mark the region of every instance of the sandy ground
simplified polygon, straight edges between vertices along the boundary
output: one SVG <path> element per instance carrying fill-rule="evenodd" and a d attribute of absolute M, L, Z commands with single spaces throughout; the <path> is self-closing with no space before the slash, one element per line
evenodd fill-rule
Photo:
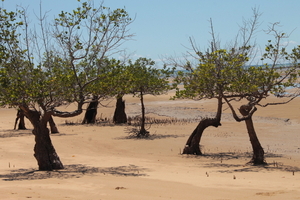
<path fill-rule="evenodd" d="M 300 136 L 299 132 L 300 124 L 300 98 L 286 105 L 258 108 L 254 118 L 255 127 L 259 138 L 266 152 L 266 160 L 270 165 L 263 167 L 245 165 L 251 156 L 251 148 L 244 122 L 235 122 L 231 116 L 228 109 L 224 106 L 224 114 L 222 120 L 222 126 L 218 128 L 209 127 L 204 133 L 201 143 L 204 156 L 181 155 L 182 150 L 190 134 L 196 126 L 200 118 L 214 115 L 216 102 L 211 100 L 201 101 L 181 100 L 169 101 L 170 94 L 156 97 L 152 96 L 145 96 L 146 115 L 160 119 L 176 118 L 179 120 L 170 124 L 153 124 L 149 130 L 152 136 L 148 139 L 136 139 L 128 137 L 128 132 L 132 126 L 101 123 L 97 125 L 87 125 L 75 124 L 82 119 L 83 115 L 66 120 L 74 125 L 65 125 L 66 119 L 54 118 L 61 133 L 52 135 L 53 143 L 65 167 L 64 170 L 49 172 L 37 171 L 37 163 L 33 156 L 34 137 L 31 133 L 29 121 L 25 121 L 28 130 L 13 131 L 16 110 L 0 108 L 0 199 L 68 199 L 109 200 L 128 199 L 133 200 L 198 199 L 210 200 L 273 199 L 300 199 Z M 126 113 L 132 117 L 140 114 L 140 108 L 139 99 L 126 96 Z M 103 102 L 107 107 L 99 106 L 98 117 L 111 119 L 114 111 L 114 100 Z"/>

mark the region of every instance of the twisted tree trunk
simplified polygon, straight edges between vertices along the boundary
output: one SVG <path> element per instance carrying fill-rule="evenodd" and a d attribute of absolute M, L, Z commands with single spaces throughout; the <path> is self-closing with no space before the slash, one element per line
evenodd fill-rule
<path fill-rule="evenodd" d="M 183 151 L 183 154 L 187 154 L 202 155 L 202 153 L 200 147 L 200 142 L 202 135 L 204 131 L 207 127 L 212 126 L 217 127 L 221 125 L 219 120 L 216 118 L 204 118 L 206 119 L 202 119 L 198 125 L 189 138 Z"/>
<path fill-rule="evenodd" d="M 200 147 L 200 142 L 202 135 L 204 131 L 207 127 L 212 126 L 216 127 L 221 126 L 221 122 L 220 124 L 221 119 L 222 105 L 222 98 L 218 98 L 218 109 L 215 118 L 205 118 L 201 120 L 196 128 L 192 133 L 188 139 L 182 153 L 185 154 L 191 154 L 198 155 L 202 155 L 202 153 Z"/>
<path fill-rule="evenodd" d="M 39 170 L 48 171 L 63 169 L 64 167 L 57 154 L 55 150 L 49 135 L 49 129 L 39 124 L 36 124 L 35 127 L 32 132 L 35 136 L 35 141 L 36 143 L 34 149 L 34 155 L 38 163 L 39 169 Z"/>
<path fill-rule="evenodd" d="M 38 111 L 33 111 L 29 109 L 26 107 L 21 107 L 21 108 L 34 127 L 32 133 L 33 133 L 35 137 L 34 156 L 36 159 L 40 170 L 50 171 L 53 170 L 63 169 L 64 167 L 58 155 L 57 154 L 50 138 L 49 130 L 47 127 L 47 123 L 52 114 L 48 113 L 47 113 L 42 116 L 41 115 Z"/>
<path fill-rule="evenodd" d="M 242 115 L 245 116 L 250 116 L 245 119 L 245 121 L 248 133 L 253 151 L 253 155 L 251 160 L 248 162 L 256 165 L 264 165 L 266 164 L 264 155 L 264 151 L 260 143 L 255 130 L 254 127 L 252 117 L 253 113 L 250 114 L 251 109 L 252 111 L 252 106 L 250 105 L 242 105 L 239 110 Z"/>

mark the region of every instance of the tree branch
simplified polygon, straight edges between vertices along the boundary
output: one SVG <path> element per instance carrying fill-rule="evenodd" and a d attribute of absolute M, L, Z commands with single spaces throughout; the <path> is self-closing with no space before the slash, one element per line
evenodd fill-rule
<path fill-rule="evenodd" d="M 223 97 L 227 104 L 231 110 L 234 118 L 237 122 L 240 122 L 251 118 L 253 114 L 257 109 L 255 106 L 252 106 L 252 108 L 248 115 L 247 116 L 239 117 L 236 113 L 233 107 L 229 101 L 226 97 Z"/>

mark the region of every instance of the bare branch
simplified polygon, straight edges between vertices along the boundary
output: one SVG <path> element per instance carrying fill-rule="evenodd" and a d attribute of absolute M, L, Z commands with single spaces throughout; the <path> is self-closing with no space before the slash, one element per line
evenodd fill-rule
<path fill-rule="evenodd" d="M 262 107 L 266 107 L 272 105 L 281 105 L 286 104 L 290 102 L 294 99 L 300 95 L 298 94 L 294 96 L 283 102 L 277 102 L 262 104 L 256 104 Z"/>
<path fill-rule="evenodd" d="M 238 122 L 239 122 L 250 119 L 254 113 L 257 109 L 255 106 L 252 106 L 252 108 L 248 115 L 247 116 L 239 117 L 236 113 L 233 107 L 229 101 L 225 96 L 224 98 L 225 102 L 226 102 L 230 109 L 233 115 L 234 119 Z"/>
<path fill-rule="evenodd" d="M 81 114 L 83 110 L 82 109 L 73 111 L 74 112 L 64 112 L 53 109 L 51 113 L 53 117 L 54 116 L 55 116 L 63 118 L 73 117 L 77 116 Z"/>

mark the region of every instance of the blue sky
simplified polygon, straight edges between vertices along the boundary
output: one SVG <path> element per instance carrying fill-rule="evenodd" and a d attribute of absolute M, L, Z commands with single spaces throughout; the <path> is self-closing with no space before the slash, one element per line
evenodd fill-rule
<path fill-rule="evenodd" d="M 291 46 L 300 45 L 300 0 L 207 0 L 105 0 L 104 5 L 113 8 L 125 8 L 132 17 L 137 17 L 130 27 L 131 33 L 135 34 L 134 40 L 126 42 L 123 46 L 129 52 L 133 53 L 132 58 L 143 57 L 147 57 L 157 61 L 163 56 L 180 56 L 188 50 L 189 44 L 189 37 L 194 37 L 201 50 L 207 49 L 211 38 L 209 33 L 210 29 L 209 19 L 212 18 L 215 32 L 224 45 L 235 37 L 243 19 L 249 19 L 252 15 L 252 8 L 257 6 L 262 14 L 260 20 L 261 24 L 255 38 L 259 47 L 263 48 L 269 39 L 273 39 L 272 37 L 265 34 L 263 30 L 267 30 L 269 23 L 280 22 L 281 26 L 279 30 L 292 34 L 288 40 Z M 76 8 L 80 3 L 76 0 L 42 0 L 42 4 L 44 11 L 50 11 L 49 16 L 51 17 L 63 10 L 70 11 Z M 6 0 L 0 4 L 7 9 L 14 9 L 17 5 L 28 6 L 28 10 L 34 18 L 33 10 L 38 13 L 40 0 Z M 93 0 L 96 4 L 103 1 L 98 0 Z"/>

